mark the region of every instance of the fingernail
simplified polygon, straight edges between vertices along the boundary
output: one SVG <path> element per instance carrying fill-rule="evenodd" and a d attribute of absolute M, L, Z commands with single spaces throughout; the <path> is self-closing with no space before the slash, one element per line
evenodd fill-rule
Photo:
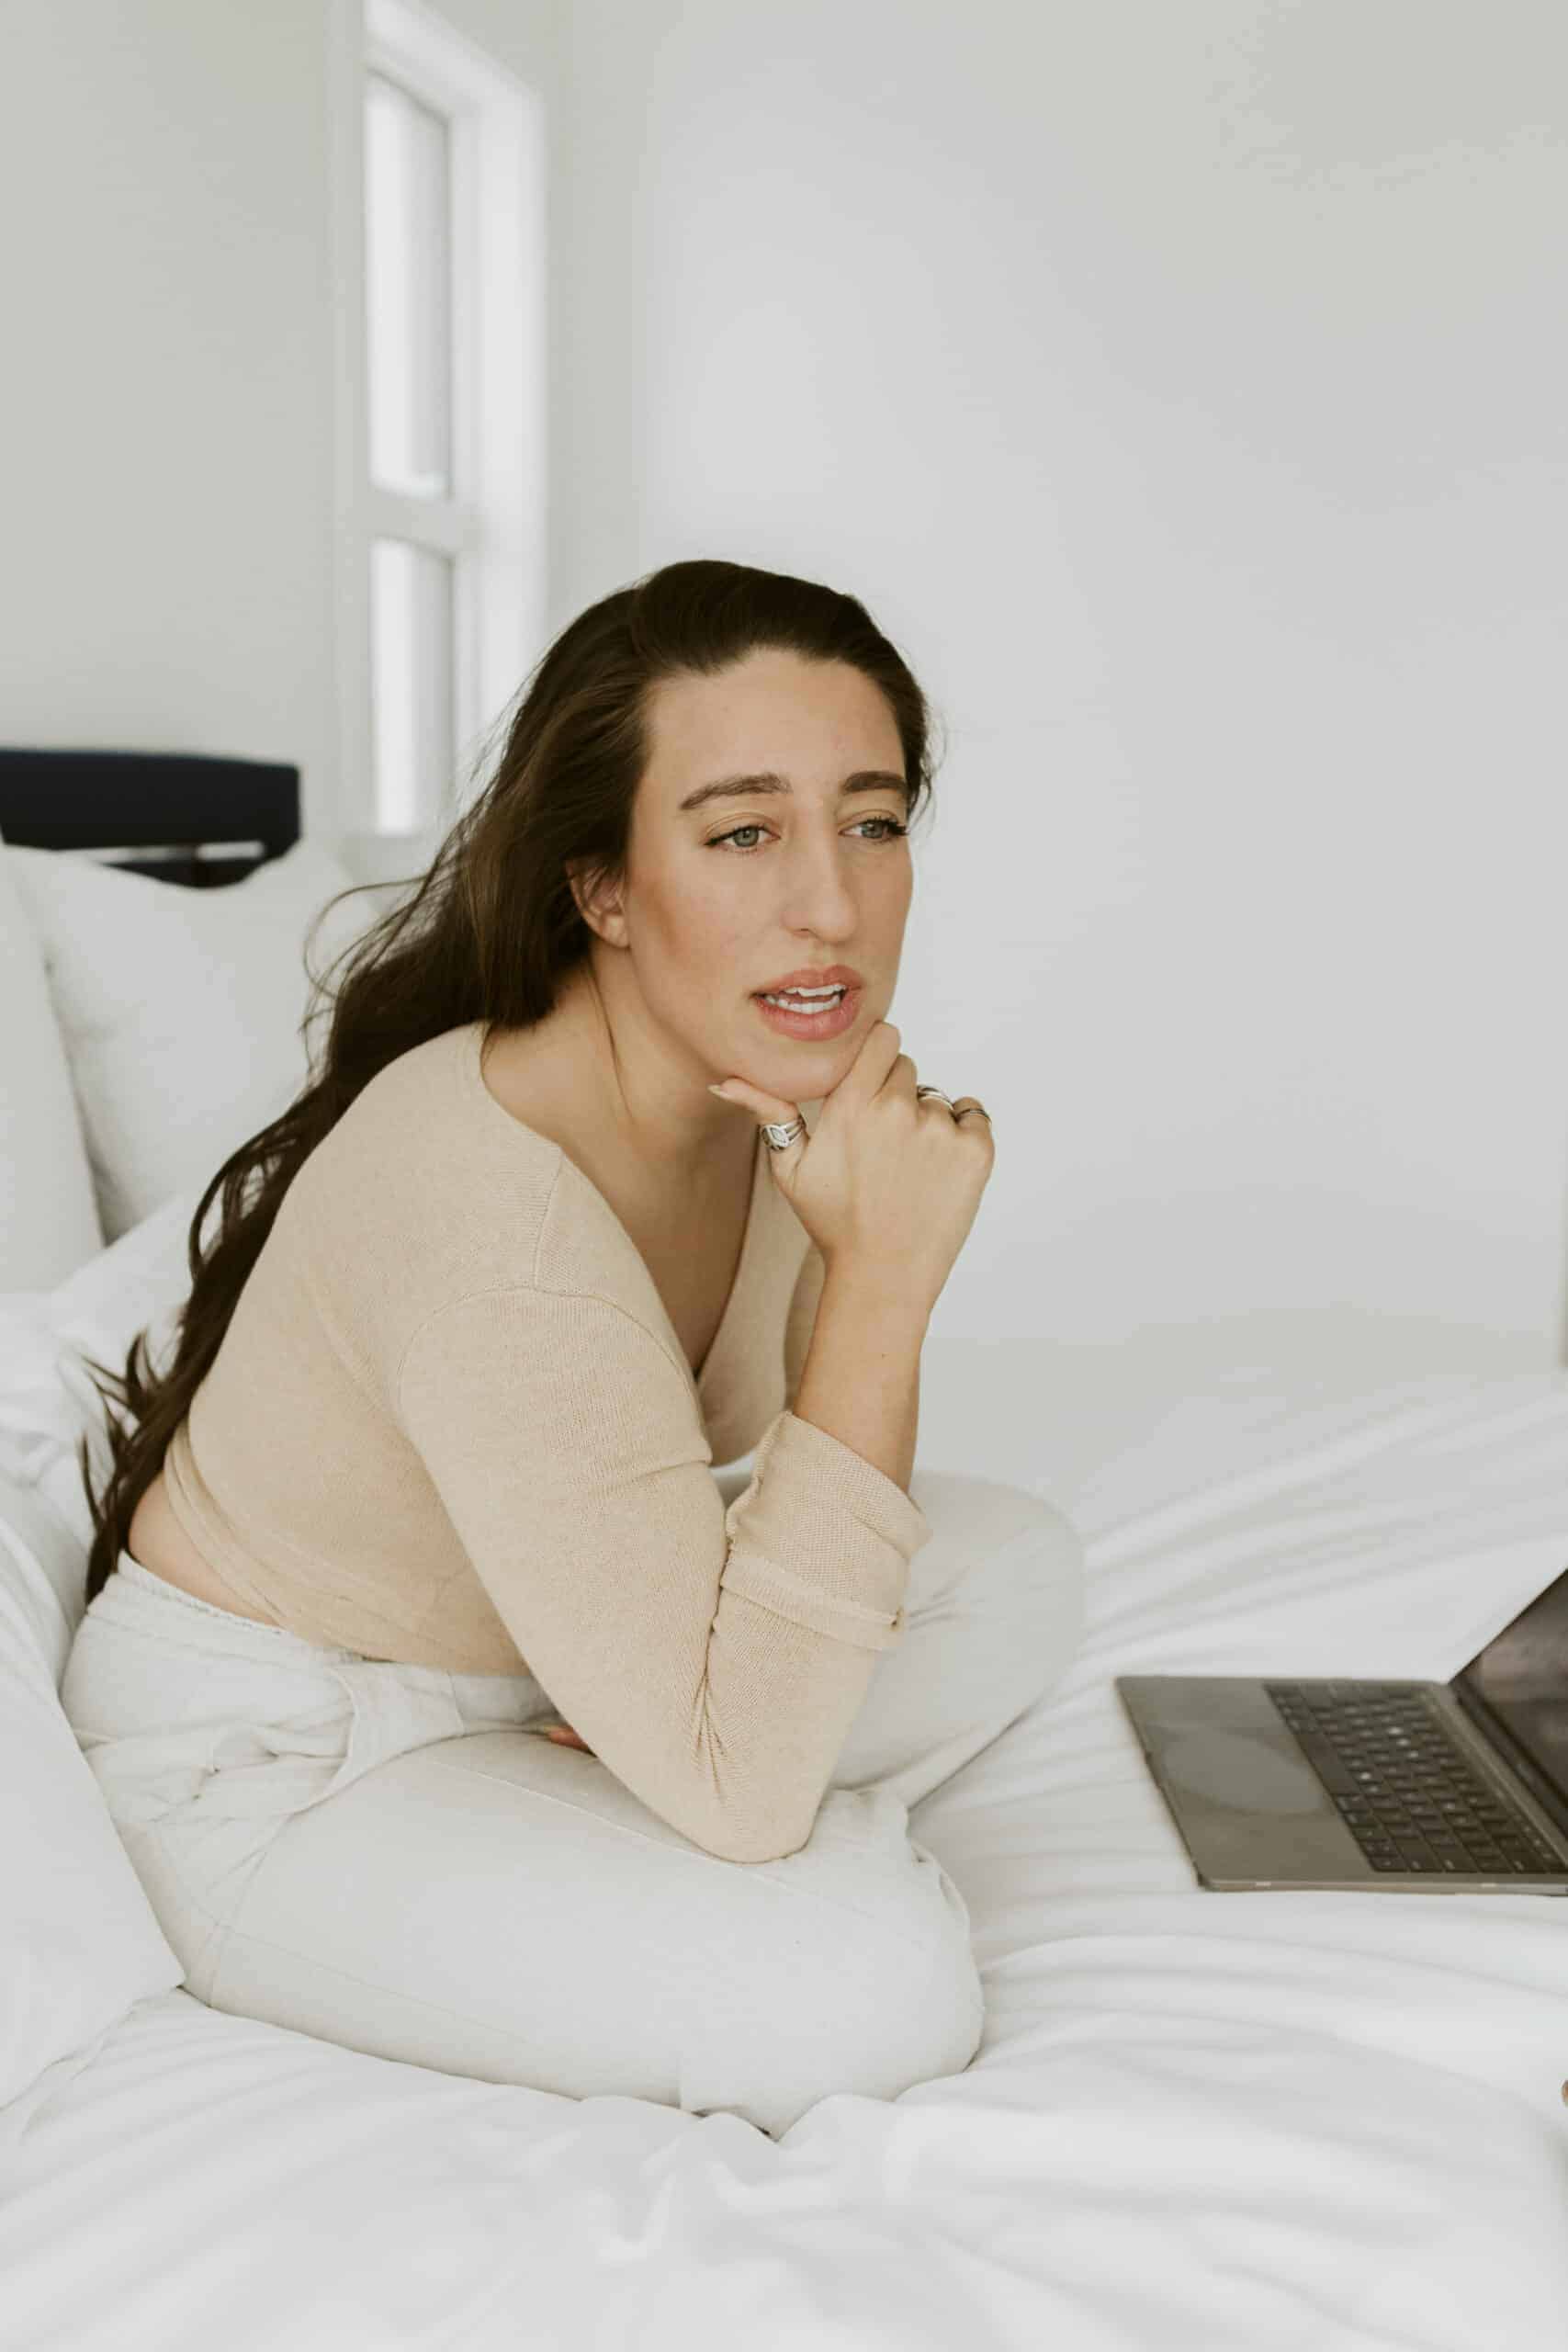
<path fill-rule="evenodd" d="M 723 1099 L 728 1100 L 729 1098 L 727 1092 L 728 1082 L 709 1084 L 708 1091 Z"/>

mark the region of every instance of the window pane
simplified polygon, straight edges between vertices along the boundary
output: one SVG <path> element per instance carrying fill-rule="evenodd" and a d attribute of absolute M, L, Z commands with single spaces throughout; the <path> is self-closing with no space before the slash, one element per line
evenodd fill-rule
<path fill-rule="evenodd" d="M 406 493 L 446 495 L 450 490 L 450 223 L 447 125 L 443 118 L 381 76 L 370 74 L 367 85 L 365 131 L 369 463 L 372 481 Z"/>
<path fill-rule="evenodd" d="M 376 826 L 381 830 L 416 830 L 443 820 L 456 763 L 452 689 L 452 564 L 449 559 L 402 541 L 376 538 L 371 550 L 371 645 Z"/>

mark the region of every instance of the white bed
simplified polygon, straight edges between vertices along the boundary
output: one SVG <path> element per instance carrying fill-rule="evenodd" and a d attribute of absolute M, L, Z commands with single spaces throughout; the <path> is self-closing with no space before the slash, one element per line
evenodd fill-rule
<path fill-rule="evenodd" d="M 734 2117 L 695 2118 L 630 2097 L 581 2100 L 446 2076 L 206 2009 L 160 1971 L 82 1811 L 73 1817 L 127 1954 L 118 1981 L 106 1959 L 30 2077 L 13 2035 L 10 2095 L 0 2109 L 0 2341 L 8 2352 L 489 2352 L 489 2347 L 995 2352 L 1057 2344 L 1071 2352 L 1540 2352 L 1563 2339 L 1568 2269 L 1568 1908 L 1546 1895 L 1215 1894 L 1200 1888 L 1111 1686 L 1123 1670 L 1450 1675 L 1568 1564 L 1568 1372 L 1513 1371 L 1457 1333 L 1446 1360 L 1275 1363 L 1248 1346 L 1196 1388 L 1172 1379 L 1180 1347 L 1074 1379 L 1072 1351 L 1023 1351 L 1039 1385 L 1038 1452 L 974 1465 L 1050 1492 L 1088 1539 L 1089 1622 L 1077 1662 L 1047 1702 L 914 1811 L 910 1828 L 962 1886 L 987 1995 L 986 2039 L 967 2071 L 884 2101 L 829 2098 L 775 2143 Z M 39 873 L 9 897 L 0 849 L 0 980 L 30 930 L 61 1057 L 99 1231 L 71 1264 L 40 1229 L 37 1279 L 0 1267 L 0 1436 L 5 1640 L 62 1659 L 85 1526 L 67 1457 L 90 1412 L 72 1351 L 118 1344 L 178 1304 L 184 1232 L 225 1114 L 251 1132 L 251 1102 L 217 1103 L 185 1167 L 149 1165 L 168 1139 L 114 1135 L 107 1079 L 81 1073 L 91 989 L 65 949 L 77 884 Z M 200 933 L 196 892 L 96 872 L 93 951 L 104 974 L 147 971 L 153 931 Z M 81 1202 L 62 1177 L 59 1091 L 18 1077 L 14 1025 L 0 1070 L 35 1108 L 0 1138 L 13 1154 L 49 1149 L 49 1182 L 11 1172 L 11 1200 Z M 66 1979 L 101 1916 L 86 1860 L 35 1892 L 28 1932 Z M 121 1080 L 140 1032 L 169 1052 L 169 1002 L 118 1009 Z M 938 1377 L 921 1452 L 957 1467 L 970 1457 Z M 288 876 L 315 911 L 333 888 L 328 860 L 274 857 L 275 916 Z M 103 887 L 137 899 L 139 966 L 102 932 Z M 23 1869 L 36 1785 L 22 1791 L 13 1738 L 3 1796 Z M 265 869 L 225 910 L 223 956 L 264 956 L 234 914 Z M 13 1659 L 44 1733 L 48 1672 Z M 215 1051 L 210 1000 L 191 1051 Z"/>

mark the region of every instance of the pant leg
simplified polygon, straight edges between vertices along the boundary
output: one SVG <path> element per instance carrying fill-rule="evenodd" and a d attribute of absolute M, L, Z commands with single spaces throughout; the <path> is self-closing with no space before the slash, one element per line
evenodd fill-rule
<path fill-rule="evenodd" d="M 534 1679 L 450 1676 L 328 1652 L 205 1608 L 140 1575 L 152 1592 L 105 1588 L 78 1633 L 62 1696 L 193 1993 L 212 2005 L 396 2059 L 564 2094 L 637 2096 L 699 2112 L 731 2111 L 774 2133 L 835 2090 L 884 2098 L 969 2064 L 983 2033 L 984 2006 L 962 1897 L 939 1863 L 908 1837 L 908 1806 L 1012 1723 L 1060 1671 L 1070 1557 L 1064 1521 L 1019 1491 L 936 1474 L 916 1488 L 934 1534 L 914 1564 L 903 1640 L 884 1655 L 806 1848 L 775 1862 L 741 1866 L 713 1857 L 649 1812 L 594 1758 L 538 1736 L 554 1712 Z"/>
<path fill-rule="evenodd" d="M 1084 1544 L 1074 1523 L 1047 1500 L 1009 1484 L 916 1467 L 909 1490 L 933 1527 L 931 1539 L 911 1562 L 904 1635 L 881 1653 L 830 1781 L 835 1789 L 879 1788 L 912 1809 L 1052 1691 L 1079 1652 L 1085 1620 Z"/>
<path fill-rule="evenodd" d="M 264 1856 L 288 1825 L 392 1758 L 483 1727 L 523 1728 L 558 1719 L 547 1696 L 533 1676 L 464 1677 L 461 1699 L 446 1671 L 369 1660 L 238 1616 L 169 1586 L 121 1552 L 116 1571 L 85 1612 L 64 1665 L 60 1693 L 62 1707 L 193 1994 L 209 2002 L 224 1939 Z"/>

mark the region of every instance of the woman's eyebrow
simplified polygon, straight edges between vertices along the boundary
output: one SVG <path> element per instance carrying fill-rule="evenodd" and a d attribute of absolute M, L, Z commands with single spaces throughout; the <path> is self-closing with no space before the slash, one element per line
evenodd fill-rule
<path fill-rule="evenodd" d="M 740 797 L 754 793 L 793 793 L 793 787 L 787 779 L 773 771 L 718 779 L 694 789 L 677 805 L 682 814 L 717 798 Z M 903 775 L 884 770 L 856 771 L 845 779 L 840 788 L 842 794 L 857 793 L 889 786 L 907 793 L 907 780 Z"/>

